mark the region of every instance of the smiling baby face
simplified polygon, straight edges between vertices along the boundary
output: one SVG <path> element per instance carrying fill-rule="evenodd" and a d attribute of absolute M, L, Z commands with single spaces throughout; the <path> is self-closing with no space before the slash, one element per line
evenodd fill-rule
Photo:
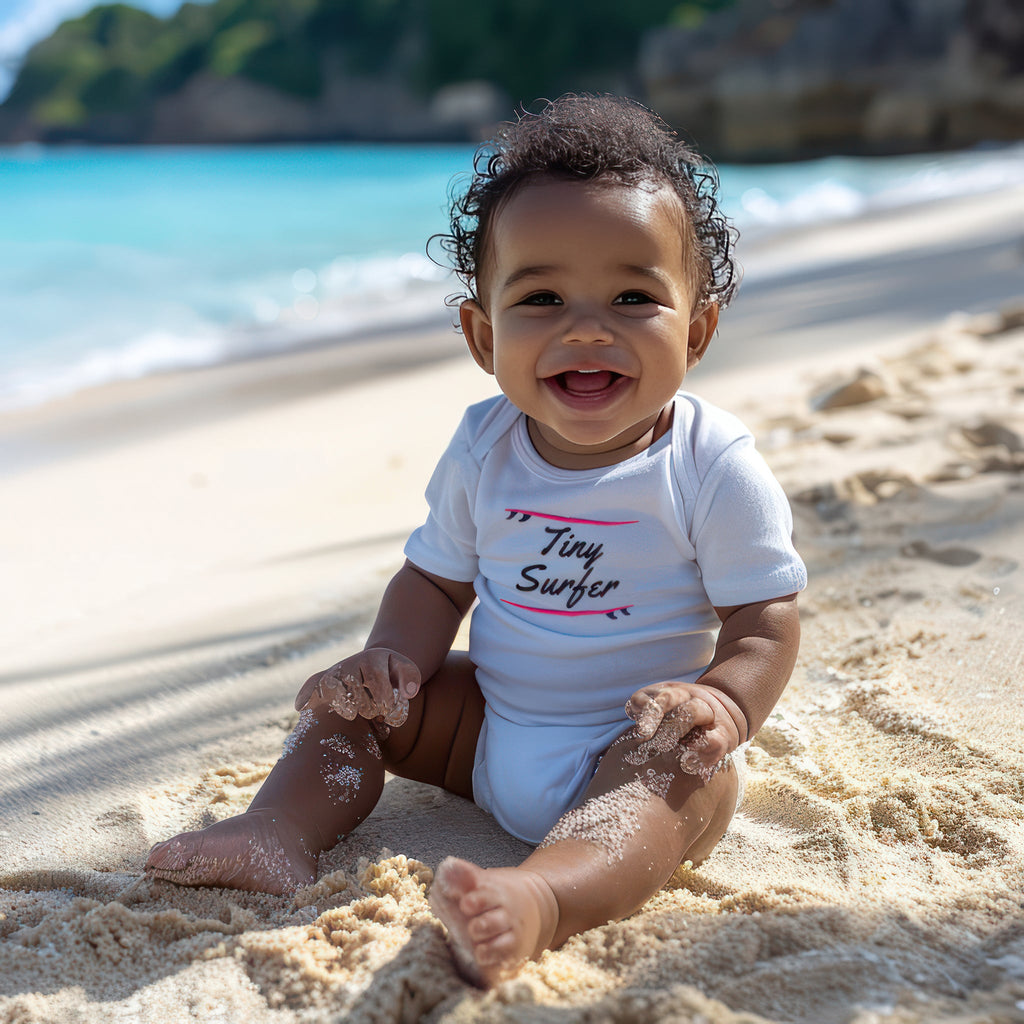
<path fill-rule="evenodd" d="M 714 302 L 694 310 L 685 216 L 679 197 L 667 186 L 626 186 L 613 181 L 578 182 L 547 178 L 524 184 L 498 211 L 489 229 L 486 264 L 479 282 L 480 301 L 470 300 L 461 306 L 461 322 L 473 356 L 486 371 L 494 374 L 503 392 L 531 420 L 531 435 L 541 455 L 556 466 L 579 467 L 581 455 L 599 466 L 636 453 L 631 444 L 652 432 L 687 372 L 700 359 L 717 325 L 718 307 Z"/>

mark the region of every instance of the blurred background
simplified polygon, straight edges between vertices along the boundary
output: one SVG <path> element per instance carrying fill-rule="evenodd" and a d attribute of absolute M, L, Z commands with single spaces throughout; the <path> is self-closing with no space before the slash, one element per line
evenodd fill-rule
<path fill-rule="evenodd" d="M 30 405 L 95 384 L 353 337 L 451 322 L 443 301 L 455 284 L 427 255 L 426 240 L 446 227 L 445 199 L 454 177 L 468 169 L 474 144 L 521 106 L 570 90 L 623 92 L 647 102 L 720 164 L 725 207 L 748 239 L 1024 181 L 1024 9 L 1019 0 L 601 0 L 584 2 L 416 0 L 149 0 L 96 7 L 83 0 L 0 0 L 0 409 Z"/>

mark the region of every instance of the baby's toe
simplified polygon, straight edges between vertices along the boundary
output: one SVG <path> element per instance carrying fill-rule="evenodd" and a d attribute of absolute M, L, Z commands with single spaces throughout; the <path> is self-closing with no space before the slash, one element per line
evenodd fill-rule
<path fill-rule="evenodd" d="M 467 931 L 470 938 L 476 943 L 485 943 L 508 931 L 510 927 L 508 916 L 503 908 L 494 908 L 474 917 L 468 922 Z"/>
<path fill-rule="evenodd" d="M 515 968 L 527 959 L 519 950 L 516 936 L 507 931 L 487 941 L 475 946 L 475 956 L 478 964 L 483 968 L 492 968 L 497 967 L 505 971 Z"/>
<path fill-rule="evenodd" d="M 185 867 L 190 859 L 190 848 L 176 837 L 155 845 L 150 851 L 146 863 L 146 868 L 155 868 L 165 870 L 177 870 Z"/>
<path fill-rule="evenodd" d="M 468 917 L 475 919 L 493 911 L 500 910 L 502 906 L 501 901 L 492 893 L 485 888 L 479 887 L 464 895 L 459 901 L 460 910 Z"/>

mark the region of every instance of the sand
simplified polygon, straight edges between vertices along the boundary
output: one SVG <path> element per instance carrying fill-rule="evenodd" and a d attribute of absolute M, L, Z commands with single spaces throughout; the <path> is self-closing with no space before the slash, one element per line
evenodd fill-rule
<path fill-rule="evenodd" d="M 431 338 L 421 360 L 407 337 L 410 367 L 346 383 L 336 350 L 130 384 L 0 420 L 4 448 L 0 697 L 0 1022 L 407 1022 L 799 1022 L 803 1024 L 1001 1024 L 1024 1020 L 1024 715 L 1018 695 L 1024 657 L 1024 300 L 1018 236 L 1024 205 L 1020 190 L 1004 198 L 1004 235 L 994 233 L 987 196 L 972 221 L 963 202 L 902 217 L 932 296 L 885 322 L 870 300 L 885 293 L 899 242 L 856 225 L 818 233 L 823 252 L 841 255 L 815 273 L 761 282 L 714 345 L 751 357 L 698 370 L 691 387 L 744 417 L 790 497 L 811 582 L 802 600 L 803 648 L 790 687 L 750 749 L 746 800 L 721 845 L 699 869 L 685 864 L 637 915 L 578 936 L 487 995 L 458 978 L 427 900 L 435 866 L 449 853 L 490 865 L 513 863 L 528 851 L 467 801 L 392 779 L 375 814 L 322 861 L 320 881 L 289 899 L 179 887 L 142 878 L 139 867 L 151 842 L 243 810 L 297 720 L 290 701 L 304 677 L 358 644 L 407 533 L 423 515 L 422 487 L 464 404 L 493 392 L 469 358 L 437 358 L 448 342 Z M 820 287 L 816 340 L 760 362 L 753 346 L 784 352 L 788 328 L 780 293 L 794 297 Z M 971 304 L 954 298 L 953 252 L 976 255 L 968 272 L 1003 283 Z M 790 341 L 811 329 L 806 303 L 793 305 Z M 776 244 L 774 257 L 814 242 L 806 235 Z"/>

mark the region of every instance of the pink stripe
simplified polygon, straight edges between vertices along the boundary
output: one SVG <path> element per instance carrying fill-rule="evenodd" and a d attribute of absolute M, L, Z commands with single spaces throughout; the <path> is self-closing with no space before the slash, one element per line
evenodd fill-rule
<path fill-rule="evenodd" d="M 526 510 L 510 508 L 506 508 L 504 511 L 512 513 L 533 516 L 562 522 L 579 524 L 594 525 L 626 525 L 635 524 L 639 521 L 603 521 L 584 519 L 566 517 Z"/>
<path fill-rule="evenodd" d="M 624 611 L 634 606 L 622 606 L 601 610 L 583 610 L 579 611 L 546 609 L 523 605 L 505 599 L 501 599 L 503 602 L 522 609 L 540 613 L 565 616 L 580 616 L 602 614 L 606 615 L 612 612 Z"/>

